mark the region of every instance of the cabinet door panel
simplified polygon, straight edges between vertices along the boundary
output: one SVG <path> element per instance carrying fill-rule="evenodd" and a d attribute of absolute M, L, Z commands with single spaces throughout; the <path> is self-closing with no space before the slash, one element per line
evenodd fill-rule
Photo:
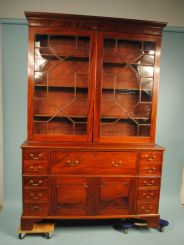
<path fill-rule="evenodd" d="M 156 88 L 158 81 L 155 67 L 159 60 L 159 56 L 157 50 L 159 47 L 159 41 L 157 37 L 152 37 L 137 35 L 131 35 L 116 33 L 103 33 L 99 38 L 99 48 L 101 51 L 98 58 L 98 70 L 97 75 L 100 82 L 96 85 L 99 92 L 96 99 L 95 108 L 95 112 L 96 116 L 95 120 L 95 124 L 99 126 L 95 130 L 95 137 L 96 141 L 105 142 L 152 142 L 155 134 L 155 118 L 154 114 L 156 107 Z"/>
<path fill-rule="evenodd" d="M 134 197 L 133 192 L 135 182 L 134 178 L 105 177 L 103 178 L 97 178 L 96 181 L 96 186 L 98 194 L 98 200 L 96 200 L 96 214 L 103 215 L 111 215 L 132 214 L 134 211 Z"/>
<path fill-rule="evenodd" d="M 87 31 L 74 31 L 72 34 L 64 31 L 55 32 L 48 28 L 46 32 L 40 30 L 35 33 L 31 33 L 33 41 L 33 46 L 31 47 L 34 54 L 34 60 L 30 60 L 30 65 L 32 69 L 30 75 L 30 89 L 35 92 L 29 94 L 33 97 L 29 99 L 32 106 L 29 111 L 29 133 L 29 137 L 38 140 L 45 140 L 61 140 L 62 135 L 62 141 L 87 141 L 91 140 L 92 130 L 91 124 L 93 108 L 93 102 L 91 96 L 93 92 L 94 76 L 92 72 L 93 68 L 91 64 L 93 63 L 94 55 L 93 34 Z"/>
<path fill-rule="evenodd" d="M 54 211 L 53 215 L 64 215 L 68 216 L 77 215 L 89 215 L 91 211 L 91 205 L 89 201 L 90 199 L 90 192 L 89 194 L 91 187 L 91 180 L 87 178 L 74 177 L 65 177 L 61 176 L 59 177 L 53 177 L 51 181 L 52 182 L 51 193 L 52 206 Z"/>

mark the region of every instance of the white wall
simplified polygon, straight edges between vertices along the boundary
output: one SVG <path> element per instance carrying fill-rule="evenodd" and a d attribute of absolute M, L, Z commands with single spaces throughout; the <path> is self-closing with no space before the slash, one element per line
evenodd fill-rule
<path fill-rule="evenodd" d="M 175 26 L 180 27 L 184 26 L 184 0 L 0 0 L 0 18 L 24 18 L 24 11 L 32 11 L 66 13 L 81 14 L 103 16 L 107 16 L 127 18 L 138 19 L 152 20 L 159 21 L 167 21 L 169 26 Z"/>
<path fill-rule="evenodd" d="M 2 48 L 1 48 L 2 46 L 1 42 L 2 38 L 1 31 L 1 23 L 0 25 L 0 207 L 2 206 L 3 200 L 3 139 L 2 122 L 2 59 L 1 61 L 2 53 Z"/>

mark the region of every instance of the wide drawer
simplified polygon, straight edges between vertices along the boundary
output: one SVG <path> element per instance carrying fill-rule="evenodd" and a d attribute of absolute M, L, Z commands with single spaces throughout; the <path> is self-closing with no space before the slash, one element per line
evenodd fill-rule
<path fill-rule="evenodd" d="M 48 201 L 48 191 L 44 189 L 36 189 L 36 190 L 32 188 L 24 188 L 24 201 Z"/>
<path fill-rule="evenodd" d="M 140 163 L 139 174 L 140 175 L 155 176 L 159 176 L 161 175 L 162 165 L 161 163 Z"/>
<path fill-rule="evenodd" d="M 140 201 L 148 201 L 157 200 L 159 197 L 159 190 L 140 190 L 139 189 L 138 194 L 137 200 Z"/>
<path fill-rule="evenodd" d="M 110 174 L 135 174 L 137 169 L 137 152 L 70 152 L 56 151 L 51 153 L 51 173 L 54 174 Z"/>
<path fill-rule="evenodd" d="M 43 216 L 48 215 L 48 203 L 43 203 L 36 202 L 32 203 L 24 203 L 24 215 L 39 216 Z"/>
<path fill-rule="evenodd" d="M 23 183 L 24 187 L 47 187 L 49 182 L 48 177 L 40 177 L 26 176 L 27 177 L 23 177 Z"/>
<path fill-rule="evenodd" d="M 23 159 L 26 160 L 48 160 L 49 158 L 49 153 L 48 151 L 40 150 L 24 150 L 23 153 Z"/>
<path fill-rule="evenodd" d="M 137 214 L 156 214 L 158 211 L 158 202 L 156 201 L 152 202 L 150 202 L 144 203 L 146 202 L 140 203 L 138 203 L 137 206 Z"/>
<path fill-rule="evenodd" d="M 44 174 L 48 173 L 48 161 L 46 160 L 40 160 L 42 161 L 38 160 L 34 161 L 32 160 L 24 160 L 23 165 L 23 174 L 28 174 L 37 175 Z"/>
<path fill-rule="evenodd" d="M 140 155 L 140 162 L 143 163 L 160 163 L 162 162 L 162 158 L 163 154 L 162 152 L 154 151 L 148 151 L 146 152 L 142 152 Z"/>
<path fill-rule="evenodd" d="M 151 188 L 158 187 L 160 186 L 160 180 L 162 180 L 158 177 L 152 178 L 148 177 L 144 178 L 146 177 L 142 178 L 139 178 L 139 182 L 138 186 L 139 188 L 144 187 L 148 188 L 153 187 Z"/>

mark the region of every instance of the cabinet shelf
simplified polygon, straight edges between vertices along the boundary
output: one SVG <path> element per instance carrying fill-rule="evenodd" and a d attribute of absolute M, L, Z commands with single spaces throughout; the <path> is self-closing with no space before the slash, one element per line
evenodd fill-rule
<path fill-rule="evenodd" d="M 64 60 L 64 62 L 71 61 L 76 61 L 89 62 L 89 56 L 78 55 L 76 56 L 68 54 L 69 55 L 62 55 L 58 54 L 60 55 L 55 54 L 57 55 L 51 54 L 41 54 L 41 56 L 39 58 L 47 60 Z"/>
<path fill-rule="evenodd" d="M 63 116 L 58 115 L 53 117 L 53 115 L 45 114 L 35 114 L 34 117 L 34 121 L 47 121 L 52 118 L 52 120 L 57 120 L 61 119 L 66 120 L 64 119 L 70 118 L 70 119 L 81 123 L 84 122 L 84 124 L 87 120 L 87 116 L 77 116 L 71 115 Z M 132 118 L 125 117 L 110 117 L 103 115 L 101 117 L 101 122 L 104 123 L 109 123 L 113 122 L 117 120 L 130 121 L 132 121 Z M 137 121 L 138 122 L 142 122 L 140 123 L 150 125 L 150 123 L 145 123 L 151 120 L 149 118 L 141 117 L 133 117 L 133 119 Z"/>
<path fill-rule="evenodd" d="M 151 93 L 152 91 L 151 89 L 147 89 L 131 88 L 127 88 L 129 89 L 124 88 L 120 89 L 122 88 L 117 88 L 107 87 L 103 88 L 102 86 L 102 90 L 105 91 L 107 90 L 108 92 L 115 91 L 119 93 L 126 94 L 136 94 L 142 91 L 143 92 L 147 93 Z"/>
<path fill-rule="evenodd" d="M 144 67 L 142 66 L 148 67 L 152 67 L 153 65 L 154 64 L 142 63 L 132 63 L 118 62 L 111 62 L 104 60 L 103 65 L 106 66 L 118 66 L 124 68 L 122 67 L 130 66 L 130 65 L 135 68 L 138 67 Z"/>
<path fill-rule="evenodd" d="M 38 121 L 43 122 L 41 121 L 45 122 L 51 119 L 52 120 L 66 120 L 68 119 L 75 122 L 86 123 L 87 121 L 87 116 L 75 116 L 71 115 L 65 116 L 61 115 L 63 116 L 57 115 L 55 116 L 51 115 L 47 114 L 49 115 L 44 114 L 46 115 L 41 114 L 38 114 L 34 115 L 34 121 Z"/>
<path fill-rule="evenodd" d="M 127 88 L 121 88 L 123 89 L 118 88 L 106 87 L 102 87 L 102 90 L 105 91 L 112 92 L 112 94 L 115 90 L 117 93 L 128 94 L 136 94 L 140 92 L 140 91 L 144 92 L 148 94 L 151 94 L 152 90 L 150 89 L 145 89 L 131 88 L 125 89 Z M 68 90 L 79 89 L 79 90 L 84 92 L 88 92 L 88 87 L 80 86 L 75 86 L 77 87 L 72 86 L 62 85 L 55 85 L 49 84 L 51 85 L 43 84 L 35 84 L 35 88 L 42 89 L 46 89 L 47 87 L 51 89 L 64 89 Z"/>
<path fill-rule="evenodd" d="M 58 85 L 53 85 L 39 84 L 35 84 L 35 88 L 37 89 L 41 89 L 46 90 L 47 88 L 53 90 L 64 90 L 69 91 L 73 90 L 72 91 L 76 89 L 77 90 L 81 92 L 86 92 L 86 93 L 88 92 L 88 88 L 87 86 L 85 87 L 80 86 L 74 87 L 74 86 Z"/>
<path fill-rule="evenodd" d="M 101 124 L 106 123 L 112 123 L 116 121 L 123 121 L 130 122 L 135 121 L 139 124 L 150 125 L 150 119 L 148 118 L 135 117 L 131 118 L 122 118 L 104 117 L 102 115 L 101 120 Z"/>

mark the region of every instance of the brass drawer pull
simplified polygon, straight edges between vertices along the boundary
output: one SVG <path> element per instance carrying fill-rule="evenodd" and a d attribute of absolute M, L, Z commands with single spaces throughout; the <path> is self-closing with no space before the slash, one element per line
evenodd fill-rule
<path fill-rule="evenodd" d="M 147 186 L 151 186 L 154 185 L 154 180 L 150 180 L 152 181 L 146 181 L 142 182 Z"/>
<path fill-rule="evenodd" d="M 30 180 L 29 183 L 33 186 L 38 186 L 42 184 L 42 180 L 40 180 L 36 183 L 35 184 L 34 180 Z"/>
<path fill-rule="evenodd" d="M 38 160 L 44 155 L 40 153 L 39 153 L 36 157 L 33 153 L 30 153 L 30 157 L 34 160 Z"/>
<path fill-rule="evenodd" d="M 43 168 L 40 166 L 38 167 L 30 166 L 30 169 L 34 170 L 32 171 L 34 172 L 38 172 Z"/>
<path fill-rule="evenodd" d="M 80 163 L 79 162 L 78 160 L 73 161 L 69 160 L 67 162 L 67 166 L 76 166 Z"/>
<path fill-rule="evenodd" d="M 30 193 L 30 195 L 32 198 L 32 199 L 36 200 L 40 199 L 40 198 L 42 195 L 42 193 L 38 193 L 38 195 L 36 196 L 32 193 Z"/>
<path fill-rule="evenodd" d="M 151 167 L 153 168 L 145 168 L 149 174 L 150 173 L 151 173 L 156 171 L 156 167 Z"/>
<path fill-rule="evenodd" d="M 43 208 L 39 207 L 41 206 L 35 205 L 31 208 L 32 212 L 34 210 L 41 210 Z"/>
<path fill-rule="evenodd" d="M 156 157 L 156 155 L 150 155 L 152 156 L 146 155 L 145 157 L 147 161 L 153 161 Z"/>
<path fill-rule="evenodd" d="M 88 186 L 84 181 L 83 185 L 86 190 L 88 187 Z"/>
<path fill-rule="evenodd" d="M 41 198 L 38 196 L 33 196 L 32 199 L 37 200 Z"/>
<path fill-rule="evenodd" d="M 112 166 L 115 167 L 119 167 L 120 165 L 121 163 L 122 165 L 122 161 L 117 162 L 117 163 L 113 161 L 112 162 Z"/>
<path fill-rule="evenodd" d="M 147 195 L 146 193 L 143 193 L 144 198 L 149 199 L 153 197 L 154 195 L 155 194 L 151 192 L 151 193 Z"/>
<path fill-rule="evenodd" d="M 142 207 L 143 212 L 148 213 L 150 212 L 152 207 L 147 208 L 147 209 L 144 207 Z"/>

